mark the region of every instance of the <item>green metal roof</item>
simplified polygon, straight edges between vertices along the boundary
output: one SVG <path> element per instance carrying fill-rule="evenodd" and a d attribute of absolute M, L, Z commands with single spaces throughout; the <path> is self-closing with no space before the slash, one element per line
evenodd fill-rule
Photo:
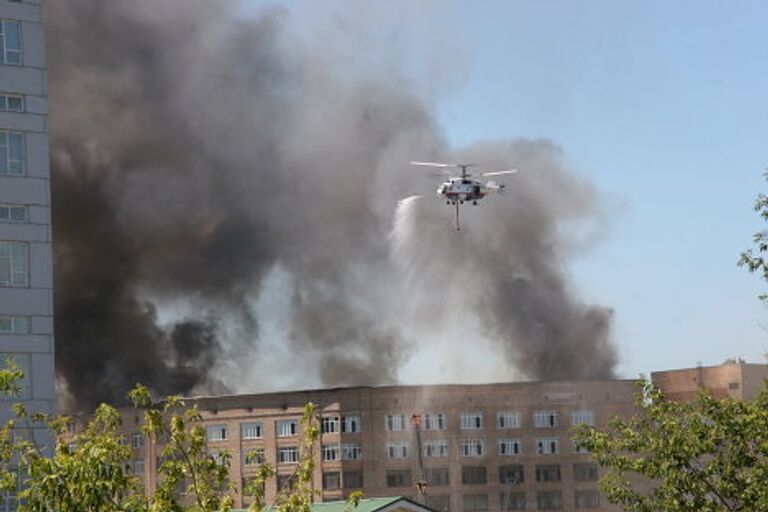
<path fill-rule="evenodd" d="M 404 501 L 410 504 L 428 510 L 432 510 L 423 505 L 401 496 L 393 497 L 365 498 L 360 500 L 356 508 L 351 506 L 345 501 L 334 501 L 313 503 L 311 507 L 312 512 L 375 512 L 400 501 Z M 233 509 L 232 512 L 246 512 L 248 509 Z M 264 511 L 269 512 L 271 508 L 265 508 Z"/>

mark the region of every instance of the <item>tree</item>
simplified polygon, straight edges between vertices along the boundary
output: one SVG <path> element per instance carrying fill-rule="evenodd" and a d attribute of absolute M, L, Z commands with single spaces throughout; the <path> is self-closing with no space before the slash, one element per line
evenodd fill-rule
<path fill-rule="evenodd" d="M 754 249 L 749 249 L 741 253 L 738 266 L 747 268 L 750 273 L 757 272 L 761 274 L 763 279 L 768 281 L 768 261 L 766 261 L 765 254 L 768 250 L 768 231 L 765 230 L 756 232 L 753 236 L 753 241 Z M 764 221 L 768 221 L 768 196 L 762 193 L 759 193 L 752 207 Z M 768 295 L 764 293 L 759 296 L 760 300 L 767 301 Z M 764 175 L 768 181 L 768 171 Z"/>
<path fill-rule="evenodd" d="M 143 433 L 163 446 L 157 489 L 147 497 L 139 480 L 130 472 L 131 450 L 119 433 L 121 417 L 119 411 L 110 405 L 101 404 L 81 433 L 76 435 L 68 433 L 69 418 L 28 413 L 22 404 L 13 404 L 15 418 L 0 428 L 0 493 L 18 491 L 19 512 L 224 512 L 232 508 L 234 490 L 229 482 L 229 453 L 209 453 L 201 415 L 195 406 L 188 406 L 180 397 L 168 397 L 155 402 L 146 387 L 139 385 L 129 393 L 130 401 L 144 413 Z M 303 431 L 300 459 L 288 486 L 280 492 L 271 506 L 278 512 L 308 512 L 316 494 L 313 490 L 314 448 L 320 435 L 312 403 L 305 406 L 302 419 Z M 255 498 L 249 510 L 259 512 L 265 507 L 264 490 L 266 481 L 276 475 L 275 467 L 262 462 L 254 479 L 245 491 Z M 53 456 L 47 457 L 31 436 L 18 435 L 34 426 L 48 426 L 58 438 Z M 23 374 L 10 359 L 0 371 L 0 394 L 17 395 Z M 356 506 L 361 493 L 350 495 L 350 506 Z"/>
<path fill-rule="evenodd" d="M 729 398 L 718 400 L 703 390 L 694 401 L 679 403 L 670 400 L 648 381 L 642 380 L 636 398 L 637 414 L 629 419 L 614 418 L 606 429 L 582 426 L 577 430 L 575 439 L 578 446 L 588 449 L 596 461 L 607 470 L 599 484 L 610 502 L 632 512 L 673 512 L 768 511 L 768 387 L 751 401 L 740 401 Z"/>

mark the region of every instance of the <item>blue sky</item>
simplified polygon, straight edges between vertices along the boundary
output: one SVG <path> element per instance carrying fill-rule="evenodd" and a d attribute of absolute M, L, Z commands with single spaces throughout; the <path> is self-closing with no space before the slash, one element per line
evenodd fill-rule
<path fill-rule="evenodd" d="M 561 146 L 571 167 L 591 180 L 614 207 L 608 236 L 568 265 L 575 285 L 583 299 L 615 308 L 615 338 L 622 360 L 619 370 L 625 378 L 659 369 L 718 364 L 728 357 L 744 357 L 751 362 L 763 362 L 768 348 L 768 312 L 755 297 L 764 289 L 759 279 L 736 267 L 739 252 L 749 246 L 752 234 L 763 226 L 751 208 L 756 193 L 766 188 L 762 176 L 768 161 L 768 2 L 656 2 L 502 0 L 425 2 L 446 24 L 438 37 L 443 41 L 447 30 L 461 70 L 455 84 L 434 98 L 436 118 L 449 141 L 457 147 L 482 139 L 547 138 Z M 419 20 L 401 30 L 420 33 L 408 39 L 414 45 L 411 65 L 419 66 L 419 56 L 429 55 L 430 33 L 438 25 Z M 324 3 L 284 2 L 290 10 L 322 11 Z M 386 11 L 384 1 L 371 3 Z"/>
<path fill-rule="evenodd" d="M 583 297 L 615 308 L 616 340 L 621 349 L 621 372 L 627 377 L 657 369 L 719 363 L 730 356 L 742 356 L 753 362 L 763 362 L 767 346 L 768 313 L 756 298 L 762 283 L 735 265 L 740 251 L 748 246 L 752 233 L 763 227 L 750 208 L 755 195 L 763 187 L 762 173 L 768 163 L 768 84 L 768 4 L 757 2 L 655 2 L 453 1 L 448 8 L 457 24 L 463 26 L 469 69 L 462 87 L 439 104 L 438 117 L 449 139 L 458 146 L 482 138 L 545 137 L 561 145 L 569 162 L 619 204 L 608 237 L 572 265 L 572 274 Z"/>

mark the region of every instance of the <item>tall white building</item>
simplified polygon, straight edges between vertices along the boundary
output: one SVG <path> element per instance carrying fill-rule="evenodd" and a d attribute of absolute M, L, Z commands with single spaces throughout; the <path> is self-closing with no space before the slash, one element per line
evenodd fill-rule
<path fill-rule="evenodd" d="M 53 412 L 55 398 L 53 317 L 53 297 L 51 216 L 44 13 L 43 0 L 0 0 L 0 359 L 12 358 L 25 373 L 20 397 L 31 412 Z M 51 440 L 48 431 L 33 428 L 30 432 L 40 444 L 50 447 Z M 0 420 L 8 419 L 10 412 L 11 397 L 0 396 Z M 1 503 L 0 512 L 14 509 L 12 498 Z"/>

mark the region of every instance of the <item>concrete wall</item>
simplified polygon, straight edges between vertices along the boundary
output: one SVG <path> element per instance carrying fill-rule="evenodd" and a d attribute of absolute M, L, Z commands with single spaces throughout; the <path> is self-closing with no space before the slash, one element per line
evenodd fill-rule
<path fill-rule="evenodd" d="M 0 204 L 26 205 L 28 216 L 27 223 L 0 222 L 0 242 L 22 242 L 28 247 L 28 285 L 23 287 L 0 287 L 0 316 L 22 317 L 28 319 L 30 327 L 27 333 L 0 333 L 0 354 L 11 354 L 23 358 L 27 363 L 28 392 L 25 397 L 29 411 L 53 412 L 55 399 L 53 316 L 52 289 L 53 285 L 48 136 L 44 6 L 42 0 L 24 0 L 19 2 L 0 0 L 0 19 L 20 22 L 22 45 L 22 65 L 3 64 L 0 58 L 0 94 L 22 95 L 24 99 L 24 112 L 0 111 L 0 130 L 24 133 L 24 176 L 0 175 Z M 53 440 L 46 430 L 33 433 L 40 443 L 50 446 Z M 8 418 L 10 399 L 4 396 L 0 405 L 0 419 Z"/>

